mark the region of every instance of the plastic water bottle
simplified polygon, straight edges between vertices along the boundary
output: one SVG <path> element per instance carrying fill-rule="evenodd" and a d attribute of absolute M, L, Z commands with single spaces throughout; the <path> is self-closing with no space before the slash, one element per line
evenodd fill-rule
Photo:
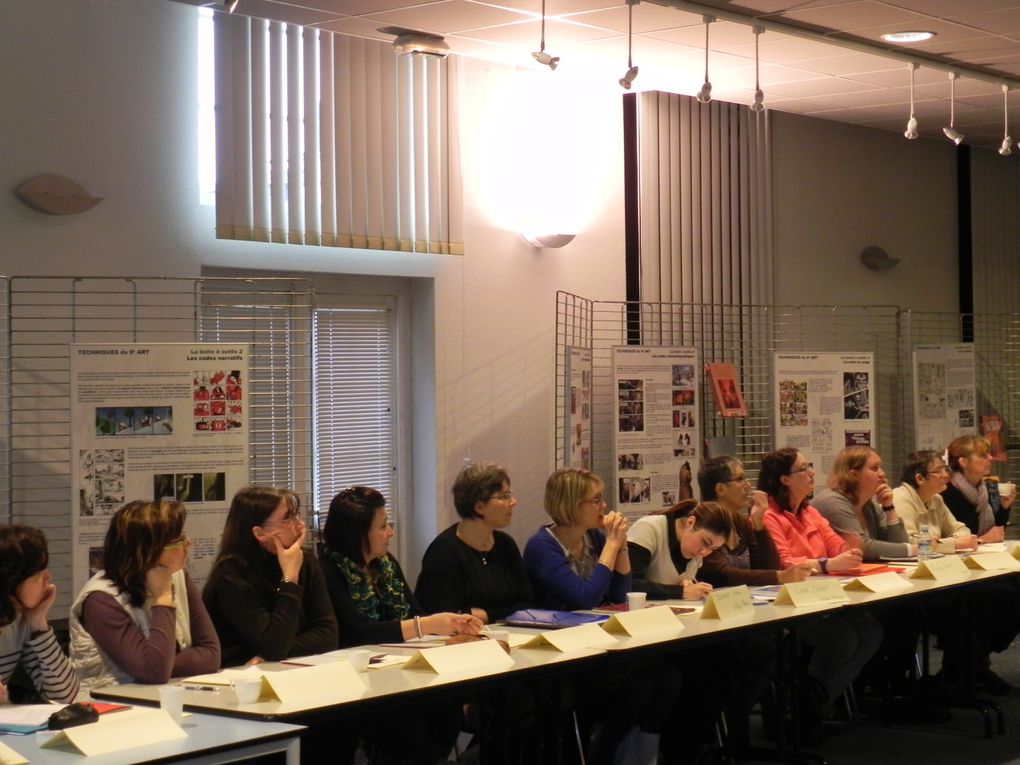
<path fill-rule="evenodd" d="M 932 558 L 932 541 L 929 533 L 929 529 L 927 525 L 921 525 L 917 537 L 918 559 L 922 561 Z"/>

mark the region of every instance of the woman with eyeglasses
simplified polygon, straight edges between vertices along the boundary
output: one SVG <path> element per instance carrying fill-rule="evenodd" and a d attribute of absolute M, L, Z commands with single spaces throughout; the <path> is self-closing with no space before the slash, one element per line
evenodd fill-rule
<path fill-rule="evenodd" d="M 79 681 L 46 618 L 56 599 L 56 590 L 48 569 L 48 550 L 45 537 L 39 529 L 20 525 L 0 526 L 0 705 L 10 702 L 7 685 L 17 666 L 22 665 L 37 692 L 44 700 L 60 703 L 70 703 L 78 693 Z"/>
<path fill-rule="evenodd" d="M 684 500 L 662 513 L 653 513 L 637 520 L 628 531 L 628 548 L 634 579 L 634 590 L 646 592 L 651 599 L 673 599 L 701 600 L 711 592 L 713 586 L 706 582 L 698 582 L 697 575 L 704 558 L 724 545 L 732 532 L 732 522 L 729 514 L 716 502 L 697 503 L 693 500 Z"/>
<path fill-rule="evenodd" d="M 429 613 L 451 612 L 471 615 L 488 624 L 533 604 L 532 588 L 516 542 L 502 530 L 510 524 L 516 502 L 506 470 L 494 463 L 468 463 L 459 473 L 452 488 L 455 510 L 461 519 L 441 533 L 426 549 L 415 593 L 423 609 Z"/>
<path fill-rule="evenodd" d="M 916 451 L 906 457 L 901 474 L 901 483 L 893 492 L 893 502 L 910 541 L 916 544 L 918 531 L 921 525 L 927 526 L 932 539 L 938 541 L 940 547 L 952 550 L 977 550 L 978 539 L 965 524 L 956 519 L 944 502 L 942 495 L 949 483 L 949 468 L 938 453 L 933 451 Z"/>
<path fill-rule="evenodd" d="M 183 503 L 165 499 L 156 501 L 134 501 L 121 508 L 112 516 L 103 547 L 103 569 L 89 580 L 78 595 L 70 610 L 70 657 L 83 689 L 119 683 L 165 683 L 171 678 L 217 671 L 220 665 L 220 643 L 195 583 L 185 569 L 190 541 L 184 533 L 186 510 Z"/>
<path fill-rule="evenodd" d="M 223 644 L 223 662 L 225 666 L 283 660 L 289 657 L 320 653 L 336 649 L 338 644 L 337 624 L 316 556 L 306 554 L 302 548 L 308 533 L 299 513 L 300 504 L 296 494 L 287 490 L 269 487 L 251 486 L 240 490 L 233 498 L 223 532 L 219 551 L 202 595 Z"/>
<path fill-rule="evenodd" d="M 399 642 L 428 635 L 477 635 L 482 627 L 481 620 L 469 614 L 441 613 L 424 615 L 395 557 L 388 552 L 388 544 L 394 533 L 387 517 L 385 497 L 370 487 L 354 486 L 339 492 L 331 501 L 323 532 L 322 569 L 332 605 L 338 621 L 341 646 Z"/>
<path fill-rule="evenodd" d="M 763 456 L 756 487 L 768 496 L 769 506 L 763 517 L 784 568 L 807 562 L 816 574 L 836 573 L 856 568 L 862 560 L 861 549 L 848 545 L 808 501 L 814 487 L 813 465 L 795 448 L 783 448 Z M 812 648 L 811 658 L 799 689 L 801 715 L 799 721 L 803 737 L 810 743 L 820 736 L 822 718 L 880 647 L 883 633 L 880 623 L 866 613 L 841 612 L 801 622 L 798 631 L 802 640 Z"/>
<path fill-rule="evenodd" d="M 984 543 L 1001 542 L 1015 496 L 1015 487 L 1011 493 L 999 496 L 998 488 L 985 478 L 991 473 L 992 462 L 990 442 L 982 436 L 966 435 L 953 439 L 947 448 L 948 464 L 951 472 L 949 484 L 943 493 L 943 500 L 956 519 L 964 523 Z M 995 502 L 994 497 L 998 497 L 997 508 Z"/>
<path fill-rule="evenodd" d="M 918 554 L 916 544 L 909 542 L 906 530 L 896 511 L 893 492 L 887 483 L 880 455 L 869 446 L 851 446 L 843 449 L 835 456 L 828 481 L 828 488 L 815 495 L 811 503 L 829 523 L 833 530 L 849 543 L 861 549 L 862 561 L 877 561 L 883 558 L 908 557 Z"/>

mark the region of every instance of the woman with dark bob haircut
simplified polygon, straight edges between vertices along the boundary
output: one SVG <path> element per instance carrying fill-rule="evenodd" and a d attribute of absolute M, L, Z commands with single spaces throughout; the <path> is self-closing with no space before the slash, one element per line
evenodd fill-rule
<path fill-rule="evenodd" d="M 267 487 L 251 486 L 239 490 L 233 498 L 224 529 L 218 554 L 202 595 L 222 642 L 224 665 L 278 661 L 291 657 L 326 652 L 338 648 L 337 627 L 321 570 L 315 557 L 302 550 L 308 532 L 301 518 L 299 498 L 289 490 Z"/>
<path fill-rule="evenodd" d="M 103 548 L 103 569 L 87 582 L 70 609 L 71 660 L 84 688 L 121 683 L 166 683 L 170 678 L 214 671 L 219 668 L 220 645 L 197 587 L 185 569 L 190 541 L 184 532 L 186 512 L 184 504 L 166 499 L 157 501 L 134 501 L 119 509 L 111 519 Z"/>
<path fill-rule="evenodd" d="M 345 646 L 378 643 L 400 642 L 428 634 L 437 635 L 478 634 L 483 626 L 478 619 L 468 614 L 441 613 L 424 616 L 398 562 L 388 551 L 388 544 L 394 533 L 388 519 L 383 495 L 374 488 L 355 486 L 340 491 L 331 502 L 323 533 L 324 546 L 321 557 L 323 574 L 339 627 L 340 645 Z"/>
<path fill-rule="evenodd" d="M 532 604 L 531 585 L 517 545 L 513 538 L 501 530 L 510 524 L 517 501 L 511 489 L 508 473 L 496 463 L 468 463 L 459 473 L 452 488 L 455 509 L 461 520 L 442 532 L 429 546 L 424 556 L 416 591 L 417 598 L 426 612 L 469 613 L 485 623 L 493 622 Z"/>
<path fill-rule="evenodd" d="M 56 590 L 48 569 L 48 551 L 45 537 L 41 531 L 28 525 L 0 526 L 0 705 L 10 702 L 6 685 L 17 666 L 21 663 L 41 697 L 51 702 L 70 703 L 78 693 L 79 684 L 71 665 L 58 643 L 53 630 L 48 623 L 47 616 L 55 600 Z"/>

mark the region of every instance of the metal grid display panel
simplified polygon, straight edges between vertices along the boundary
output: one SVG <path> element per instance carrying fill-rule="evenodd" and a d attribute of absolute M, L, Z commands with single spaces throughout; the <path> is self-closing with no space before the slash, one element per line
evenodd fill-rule
<path fill-rule="evenodd" d="M 10 523 L 14 520 L 11 503 L 11 486 L 9 446 L 11 439 L 10 376 L 10 331 L 9 291 L 10 285 L 8 277 L 0 277 L 2 288 L 0 295 L 0 348 L 0 409 L 0 521 Z"/>
<path fill-rule="evenodd" d="M 71 424 L 70 377 L 70 343 L 187 342 L 220 340 L 251 343 L 249 414 L 252 437 L 250 479 L 254 482 L 281 475 L 280 464 L 290 466 L 291 487 L 307 500 L 311 485 L 309 446 L 310 406 L 307 395 L 294 395 L 288 402 L 293 433 L 276 432 L 280 380 L 308 388 L 307 364 L 311 293 L 303 284 L 273 279 L 218 280 L 132 278 L 12 277 L 9 282 L 10 458 L 12 520 L 43 528 L 50 543 L 51 568 L 58 586 L 57 616 L 64 616 L 70 601 Z M 277 319 L 282 312 L 290 318 L 286 323 Z M 294 349 L 292 354 L 281 354 L 281 347 Z"/>
<path fill-rule="evenodd" d="M 898 386 L 899 331 L 896 307 L 808 307 L 734 306 L 591 301 L 561 292 L 557 298 L 557 376 L 556 421 L 561 424 L 566 403 L 563 391 L 563 346 L 574 344 L 593 349 L 592 469 L 607 477 L 613 472 L 612 441 L 615 397 L 612 383 L 611 348 L 629 343 L 657 346 L 693 346 L 699 349 L 701 363 L 730 362 L 737 368 L 748 409 L 747 418 L 724 418 L 717 416 L 707 376 L 702 381 L 702 394 L 699 408 L 703 438 L 725 436 L 733 440 L 735 455 L 743 461 L 753 483 L 763 454 L 774 448 L 773 351 L 837 352 L 873 352 L 875 364 L 877 448 L 883 455 L 888 471 L 898 471 L 902 448 L 900 398 Z M 564 445 L 559 426 L 556 440 L 558 464 L 562 464 Z"/>

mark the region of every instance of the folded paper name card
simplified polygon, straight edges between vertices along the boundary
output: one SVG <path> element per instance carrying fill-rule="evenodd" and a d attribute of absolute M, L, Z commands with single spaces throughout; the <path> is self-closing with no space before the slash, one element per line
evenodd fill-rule
<path fill-rule="evenodd" d="M 920 561 L 910 578 L 934 579 L 940 581 L 964 578 L 970 576 L 970 571 L 962 559 L 954 555 L 940 558 L 932 558 Z"/>
<path fill-rule="evenodd" d="M 822 577 L 817 579 L 809 579 L 802 582 L 784 584 L 776 597 L 775 605 L 791 605 L 799 607 L 849 602 L 849 598 L 837 578 Z"/>
<path fill-rule="evenodd" d="M 741 616 L 753 615 L 754 608 L 750 593 L 746 585 L 742 585 L 713 591 L 709 594 L 701 615 L 702 619 L 711 618 L 724 620 Z"/>
<path fill-rule="evenodd" d="M 65 729 L 58 732 L 41 745 L 42 748 L 65 748 L 69 746 L 89 757 L 100 755 L 177 739 L 186 739 L 187 735 L 165 710 L 134 708 L 112 715 L 103 715 L 97 722 Z"/>
<path fill-rule="evenodd" d="M 1020 562 L 1009 553 L 1004 551 L 996 551 L 971 555 L 965 559 L 965 563 L 969 568 L 981 570 L 1020 570 Z"/>
<path fill-rule="evenodd" d="M 663 605 L 632 611 L 616 613 L 607 621 L 603 623 L 602 628 L 610 634 L 625 635 L 633 637 L 664 631 L 680 632 L 685 628 L 670 607 Z"/>
<path fill-rule="evenodd" d="M 298 704 L 305 700 L 318 699 L 328 696 L 331 700 L 342 701 L 360 698 L 366 689 L 366 682 L 348 661 L 339 661 L 328 664 L 262 673 L 263 689 L 259 700 L 275 699 L 288 704 Z"/>
<path fill-rule="evenodd" d="M 29 761 L 17 752 L 2 742 L 0 742 L 0 765 L 28 765 Z"/>
<path fill-rule="evenodd" d="M 551 647 L 563 652 L 602 647 L 616 643 L 616 638 L 610 635 L 597 624 L 592 623 L 558 630 L 550 630 L 530 638 L 527 642 L 521 645 L 522 648 L 536 648 Z"/>
<path fill-rule="evenodd" d="M 858 577 L 846 585 L 847 590 L 867 591 L 875 593 L 879 593 L 895 591 L 915 587 L 912 583 L 893 571 Z"/>
<path fill-rule="evenodd" d="M 473 642 L 469 642 L 426 649 L 417 652 L 403 666 L 403 670 L 416 669 L 424 669 L 433 671 L 439 674 L 508 668 L 515 662 L 496 640 L 480 640 Z"/>

